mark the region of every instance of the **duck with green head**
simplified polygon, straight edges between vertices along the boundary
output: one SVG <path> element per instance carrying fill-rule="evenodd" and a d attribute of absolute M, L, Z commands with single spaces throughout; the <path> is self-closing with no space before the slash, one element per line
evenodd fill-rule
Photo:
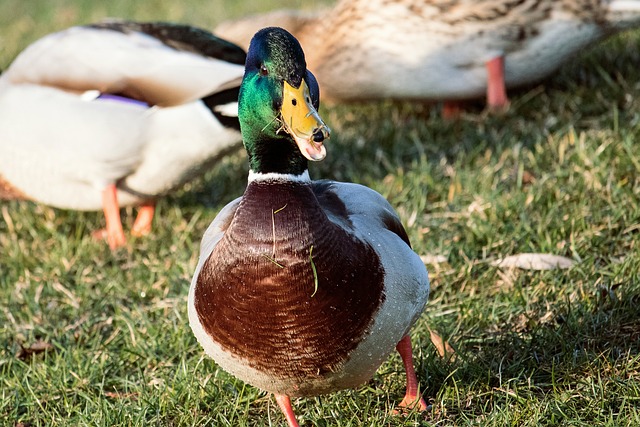
<path fill-rule="evenodd" d="M 377 192 L 358 184 L 309 180 L 308 161 L 322 160 L 326 154 L 324 143 L 331 133 L 318 114 L 319 90 L 316 80 L 306 67 L 303 51 L 295 38 L 282 28 L 265 28 L 255 35 L 250 46 L 239 97 L 239 116 L 244 144 L 249 156 L 249 181 L 244 195 L 230 203 L 218 214 L 203 237 L 199 261 L 190 288 L 188 303 L 191 328 L 204 349 L 222 368 L 248 383 L 273 393 L 290 426 L 298 426 L 289 397 L 311 396 L 357 386 L 369 380 L 395 347 L 402 357 L 407 375 L 407 392 L 400 406 L 425 409 L 413 368 L 409 330 L 424 308 L 429 294 L 428 274 L 419 257 L 413 252 L 399 218 L 387 201 Z"/>

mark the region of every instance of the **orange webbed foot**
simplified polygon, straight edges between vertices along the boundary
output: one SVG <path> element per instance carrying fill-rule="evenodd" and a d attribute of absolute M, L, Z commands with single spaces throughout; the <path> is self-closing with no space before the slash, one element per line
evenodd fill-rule
<path fill-rule="evenodd" d="M 147 235 L 151 232 L 152 226 L 152 222 L 155 210 L 155 202 L 146 202 L 140 206 L 136 219 L 131 230 L 131 235 L 138 237 Z"/>
<path fill-rule="evenodd" d="M 441 114 L 443 119 L 448 120 L 455 120 L 459 118 L 463 111 L 463 107 L 461 103 L 457 101 L 445 101 L 442 106 Z"/>
<path fill-rule="evenodd" d="M 413 357 L 410 337 L 407 335 L 400 340 L 396 347 L 396 348 L 402 359 L 406 374 L 407 387 L 405 396 L 398 406 L 401 409 L 405 409 L 409 410 L 418 409 L 421 411 L 427 410 L 427 405 L 425 401 L 419 393 L 419 386 L 416 374 L 413 365 Z M 396 410 L 396 414 L 402 411 Z"/>
<path fill-rule="evenodd" d="M 126 242 L 120 216 L 119 207 L 117 200 L 117 190 L 115 184 L 109 184 L 103 191 L 102 195 L 103 207 L 106 223 L 106 236 L 109 246 L 112 250 L 124 246 Z"/>

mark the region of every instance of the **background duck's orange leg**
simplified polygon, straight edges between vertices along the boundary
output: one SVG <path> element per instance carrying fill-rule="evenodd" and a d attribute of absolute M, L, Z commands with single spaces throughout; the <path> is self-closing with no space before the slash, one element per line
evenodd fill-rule
<path fill-rule="evenodd" d="M 126 242 L 121 221 L 119 207 L 117 200 L 117 190 L 115 184 L 110 184 L 103 190 L 102 197 L 103 207 L 106 223 L 107 241 L 111 249 L 124 246 Z"/>
<path fill-rule="evenodd" d="M 461 103 L 457 101 L 444 101 L 442 108 L 442 118 L 447 120 L 451 120 L 459 118 L 463 110 L 463 107 Z"/>
<path fill-rule="evenodd" d="M 275 394 L 275 397 L 278 404 L 287 421 L 289 427 L 300 427 L 296 419 L 295 414 L 293 410 L 289 396 L 285 395 L 281 395 Z"/>
<path fill-rule="evenodd" d="M 487 87 L 487 103 L 489 108 L 494 110 L 505 109 L 509 103 L 506 91 L 504 68 L 504 56 L 500 56 L 490 60 L 486 63 L 486 67 L 488 76 Z"/>
<path fill-rule="evenodd" d="M 139 207 L 138 214 L 134 223 L 131 231 L 132 235 L 137 236 L 143 236 L 149 234 L 151 231 L 152 226 L 152 222 L 155 210 L 155 201 L 149 201 L 144 203 Z"/>
<path fill-rule="evenodd" d="M 422 411 L 427 409 L 426 401 L 418 394 L 418 380 L 413 365 L 413 360 L 410 336 L 407 335 L 400 340 L 395 349 L 399 352 L 402 359 L 406 373 L 407 384 L 405 396 L 399 405 L 399 407 L 412 409 L 417 406 Z"/>

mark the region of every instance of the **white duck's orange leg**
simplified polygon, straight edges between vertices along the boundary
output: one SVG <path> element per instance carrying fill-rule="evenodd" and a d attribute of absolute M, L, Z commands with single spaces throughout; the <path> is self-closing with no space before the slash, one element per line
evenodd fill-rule
<path fill-rule="evenodd" d="M 494 110 L 505 109 L 509 103 L 506 91 L 504 68 L 504 56 L 499 56 L 488 61 L 486 64 L 488 78 L 487 85 L 487 103 L 489 108 Z"/>
<path fill-rule="evenodd" d="M 418 380 L 413 365 L 413 360 L 410 336 L 408 334 L 400 340 L 395 349 L 399 352 L 402 359 L 406 373 L 406 377 L 407 383 L 405 396 L 398 406 L 402 408 L 412 409 L 417 406 L 422 411 L 427 409 L 426 401 L 418 394 Z"/>
<path fill-rule="evenodd" d="M 289 427 L 300 427 L 296 419 L 295 414 L 293 410 L 289 396 L 285 395 L 281 395 L 275 394 L 275 397 L 278 404 L 287 421 Z"/>
<path fill-rule="evenodd" d="M 144 203 L 139 207 L 138 214 L 134 223 L 131 231 L 132 235 L 137 236 L 142 236 L 146 235 L 150 233 L 152 228 L 152 221 L 154 216 L 155 208 L 155 201 L 150 201 Z"/>
<path fill-rule="evenodd" d="M 119 207 L 117 200 L 117 190 L 115 184 L 110 184 L 103 190 L 102 197 L 103 207 L 106 223 L 107 241 L 111 250 L 125 245 L 126 242 L 121 221 Z"/>

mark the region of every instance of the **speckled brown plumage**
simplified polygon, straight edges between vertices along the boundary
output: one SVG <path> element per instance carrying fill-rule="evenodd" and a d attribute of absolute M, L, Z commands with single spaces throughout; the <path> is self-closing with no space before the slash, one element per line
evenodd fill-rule
<path fill-rule="evenodd" d="M 568 14 L 567 19 L 576 19 L 586 23 L 591 22 L 607 27 L 609 10 L 606 3 L 598 0 L 446 0 L 343 0 L 338 2 L 333 9 L 312 14 L 273 14 L 271 20 L 266 15 L 263 22 L 256 16 L 255 21 L 270 25 L 281 25 L 296 35 L 305 49 L 311 69 L 318 69 L 318 51 L 336 53 L 358 33 L 367 34 L 377 20 L 383 22 L 403 18 L 404 31 L 412 29 L 414 19 L 425 19 L 429 32 L 456 35 L 468 33 L 474 25 L 481 25 L 487 28 L 504 26 L 523 27 L 514 29 L 514 34 L 537 34 L 531 27 L 537 27 L 545 20 L 551 18 L 552 11 L 562 11 Z M 216 31 L 243 45 L 247 44 L 251 33 L 250 29 L 242 38 L 240 31 L 234 31 L 234 22 L 222 24 Z M 238 21 L 239 30 L 250 22 Z M 517 42 L 518 37 L 512 39 Z"/>
<path fill-rule="evenodd" d="M 339 0 L 333 8 L 315 14 L 279 12 L 221 24 L 215 31 L 221 36 L 246 46 L 256 26 L 280 25 L 292 31 L 305 50 L 308 68 L 315 74 L 323 90 L 323 100 L 346 101 L 385 98 L 449 100 L 480 97 L 486 93 L 488 77 L 485 68 L 487 62 L 496 58 L 504 58 L 504 85 L 509 88 L 536 82 L 549 75 L 569 58 L 591 44 L 619 31 L 637 26 L 640 21 L 640 7 L 632 1 L 595 0 Z"/>
<path fill-rule="evenodd" d="M 195 307 L 205 330 L 225 349 L 246 360 L 254 368 L 279 378 L 304 378 L 319 377 L 337 370 L 365 335 L 378 308 L 384 300 L 383 288 L 384 272 L 377 256 L 370 246 L 347 235 L 329 220 L 318 205 L 310 185 L 293 185 L 284 183 L 254 184 L 248 186 L 244 198 L 225 234 L 201 270 L 195 291 Z M 346 212 L 337 199 L 332 212 Z M 310 251 L 319 283 L 316 292 Z M 331 198 L 331 194 L 325 194 L 325 201 Z"/>

